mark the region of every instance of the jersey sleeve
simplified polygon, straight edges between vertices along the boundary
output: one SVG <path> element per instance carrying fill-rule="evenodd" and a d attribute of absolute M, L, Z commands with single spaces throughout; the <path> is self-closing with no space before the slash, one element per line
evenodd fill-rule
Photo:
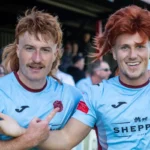
<path fill-rule="evenodd" d="M 64 85 L 64 89 L 63 89 L 61 98 L 63 103 L 63 107 L 66 109 L 63 109 L 63 121 L 62 125 L 63 123 L 62 127 L 64 127 L 64 126 L 68 121 L 74 113 L 77 107 L 79 102 L 82 98 L 82 95 L 80 91 L 75 87 L 65 84 Z"/>
<path fill-rule="evenodd" d="M 94 104 L 97 104 L 93 101 L 92 96 L 93 98 L 92 94 L 93 96 L 92 91 L 92 86 L 88 86 L 90 87 L 87 87 L 85 91 L 83 93 L 83 99 L 81 99 L 77 107 L 75 112 L 72 117 L 80 121 L 88 126 L 92 127 L 90 128 L 94 127 L 94 126 L 96 122 L 96 105 Z"/>

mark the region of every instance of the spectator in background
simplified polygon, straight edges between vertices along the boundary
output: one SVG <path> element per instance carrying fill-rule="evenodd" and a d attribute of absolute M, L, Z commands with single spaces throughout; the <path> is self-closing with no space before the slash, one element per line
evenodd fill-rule
<path fill-rule="evenodd" d="M 96 60 L 96 61 L 91 64 L 90 63 L 89 70 L 89 77 L 85 78 L 86 79 L 81 79 L 81 80 L 77 82 L 76 87 L 83 91 L 84 91 L 85 88 L 90 85 L 94 84 L 98 84 L 104 79 L 108 79 L 111 73 L 109 64 L 108 63 L 104 61 Z"/>
<path fill-rule="evenodd" d="M 60 60 L 57 67 L 56 66 L 55 74 L 58 79 L 63 83 L 69 84 L 70 85 L 75 86 L 75 83 L 73 77 L 71 75 L 64 72 L 59 69 L 60 67 L 61 60 Z"/>
<path fill-rule="evenodd" d="M 73 61 L 73 65 L 68 68 L 67 71 L 68 74 L 72 75 L 75 82 L 76 83 L 81 79 L 85 78 L 85 73 L 83 69 L 84 69 L 84 62 L 85 60 L 83 56 L 77 55 L 78 56 L 74 56 L 72 60 Z"/>
<path fill-rule="evenodd" d="M 77 42 L 73 42 L 72 47 L 72 56 L 76 56 L 78 52 L 79 48 L 79 46 Z"/>
<path fill-rule="evenodd" d="M 72 65 L 72 46 L 71 42 L 68 41 L 65 45 L 64 48 L 63 55 L 61 59 L 60 69 L 61 71 L 66 72 L 68 67 Z"/>
<path fill-rule="evenodd" d="M 62 82 L 70 85 L 75 86 L 75 83 L 73 77 L 69 74 L 63 72 L 58 69 L 56 73 L 56 77 Z"/>
<path fill-rule="evenodd" d="M 82 53 L 83 55 L 87 55 L 88 51 L 89 52 L 91 48 L 91 42 L 90 41 L 91 37 L 90 33 L 86 33 L 83 35 L 83 39 L 79 42 L 79 53 Z"/>
<path fill-rule="evenodd" d="M 92 47 L 91 40 L 91 34 L 90 33 L 86 33 L 83 35 L 83 39 L 80 41 L 79 42 L 79 49 L 78 53 L 82 53 L 85 58 L 85 63 L 84 70 L 87 70 L 89 62 L 91 62 L 91 59 L 87 56 L 91 53 L 94 52 L 94 48 Z"/>

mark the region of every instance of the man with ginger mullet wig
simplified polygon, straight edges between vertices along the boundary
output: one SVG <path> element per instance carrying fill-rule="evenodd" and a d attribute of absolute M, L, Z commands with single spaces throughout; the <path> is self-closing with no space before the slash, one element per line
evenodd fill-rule
<path fill-rule="evenodd" d="M 40 149 L 47 150 L 69 150 L 83 139 L 84 139 L 93 127 L 96 126 L 98 133 L 98 140 L 102 150 L 149 150 L 150 148 L 150 99 L 150 87 L 147 69 L 149 56 L 150 46 L 150 12 L 137 6 L 133 5 L 121 9 L 117 11 L 109 17 L 105 27 L 105 30 L 102 36 L 96 38 L 96 46 L 99 51 L 100 52 L 94 56 L 98 58 L 110 51 L 112 51 L 114 59 L 117 60 L 119 71 L 119 76 L 103 81 L 99 85 L 95 85 L 87 87 L 83 95 L 83 100 L 81 100 L 74 114 L 63 129 L 59 131 L 50 131 L 49 136 L 46 141 L 45 141 L 39 145 Z"/>
<path fill-rule="evenodd" d="M 54 79 L 54 72 L 57 68 L 58 64 L 60 60 L 61 53 L 62 37 L 62 32 L 60 24 L 57 18 L 43 11 L 39 11 L 34 8 L 32 10 L 28 10 L 25 12 L 25 16 L 19 18 L 15 33 L 15 41 L 4 49 L 3 56 L 3 64 L 9 74 L 0 79 L 0 146 L 0 150 L 11 150 L 34 149 L 38 149 L 37 146 L 46 140 L 49 136 L 49 130 L 57 130 L 63 128 L 75 110 L 82 96 L 78 90 L 74 87 L 63 83 L 61 83 Z M 17 137 L 18 135 L 22 135 L 18 138 L 11 138 L 13 137 Z M 57 111 L 57 115 L 52 119 L 52 118 L 56 113 Z M 22 128 L 17 125 L 19 124 Z"/>

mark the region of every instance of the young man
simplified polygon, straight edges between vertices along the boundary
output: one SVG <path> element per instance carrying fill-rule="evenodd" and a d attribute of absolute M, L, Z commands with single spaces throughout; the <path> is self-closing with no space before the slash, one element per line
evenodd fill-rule
<path fill-rule="evenodd" d="M 95 125 L 96 125 L 98 131 L 99 139 L 98 139 L 103 150 L 124 150 L 139 149 L 146 150 L 150 149 L 150 110 L 149 112 L 150 104 L 149 98 L 150 96 L 150 87 L 148 74 L 147 70 L 150 48 L 150 13 L 148 10 L 142 9 L 136 6 L 129 6 L 119 10 L 109 18 L 102 37 L 97 38 L 97 47 L 100 50 L 99 57 L 112 49 L 114 59 L 117 60 L 120 72 L 118 76 L 106 81 L 103 81 L 99 86 L 95 85 L 89 88 L 84 94 L 84 101 L 80 102 L 75 113 L 72 118 L 61 131 L 50 132 L 50 136 L 43 144 L 43 148 L 55 150 L 56 149 L 69 149 L 75 145 L 84 138 Z M 58 139 L 57 145 L 54 139 Z"/>
<path fill-rule="evenodd" d="M 49 133 L 49 129 L 53 130 L 60 129 L 66 124 L 68 120 L 72 115 L 78 103 L 81 98 L 81 95 L 79 91 L 73 87 L 65 84 L 60 83 L 47 75 L 53 76 L 53 71 L 55 70 L 60 58 L 62 37 L 62 32 L 57 18 L 47 13 L 33 9 L 30 11 L 26 11 L 25 16 L 20 18 L 18 23 L 16 27 L 16 38 L 14 42 L 5 48 L 3 56 L 5 60 L 3 64 L 4 64 L 6 68 L 9 67 L 13 72 L 0 79 L 0 109 L 1 115 L 0 126 L 0 130 L 2 134 L 0 134 L 0 150 L 6 150 L 10 149 L 13 150 L 28 149 L 36 146 L 40 143 L 47 139 Z M 7 135 L 18 136 L 16 135 L 24 133 L 24 130 L 20 130 L 18 126 L 17 131 L 18 133 L 14 134 L 10 134 L 13 132 L 13 123 L 9 124 L 8 130 L 3 130 L 6 129 L 5 119 L 9 122 L 5 116 L 5 114 L 16 120 L 19 125 L 27 129 L 25 133 L 19 138 L 8 140 L 12 137 L 6 136 Z M 57 111 L 56 117 L 51 120 Z M 50 111 L 53 113 L 49 115 Z"/>
<path fill-rule="evenodd" d="M 136 6 L 128 6 L 117 11 L 117 12 L 110 16 L 106 25 L 103 35 L 97 39 L 97 47 L 100 50 L 99 57 L 112 49 L 114 59 L 117 59 L 119 70 L 119 76 L 109 79 L 111 80 L 103 81 L 99 86 L 95 85 L 89 88 L 84 94 L 84 100 L 79 103 L 77 110 L 64 128 L 59 131 L 50 131 L 49 136 L 46 141 L 40 144 L 39 145 L 41 149 L 51 149 L 53 150 L 70 149 L 79 142 L 89 133 L 92 128 L 96 125 L 98 131 L 99 139 L 98 139 L 103 150 L 129 150 L 133 149 L 138 150 L 150 150 L 150 110 L 149 112 L 150 104 L 149 98 L 150 96 L 150 89 L 149 78 L 147 69 L 150 49 L 150 13 L 148 10 L 142 9 Z M 18 138 L 22 138 L 23 135 Z"/>

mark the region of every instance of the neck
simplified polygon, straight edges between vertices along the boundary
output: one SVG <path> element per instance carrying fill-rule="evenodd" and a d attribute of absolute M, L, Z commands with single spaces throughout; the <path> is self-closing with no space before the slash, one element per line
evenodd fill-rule
<path fill-rule="evenodd" d="M 121 72 L 120 75 L 120 80 L 124 83 L 128 85 L 135 86 L 139 86 L 147 82 L 149 79 L 148 73 L 146 73 L 140 77 L 138 78 L 133 78 L 135 79 L 131 78 L 128 78 L 124 76 L 121 75 Z"/>
<path fill-rule="evenodd" d="M 101 82 L 102 80 L 99 78 L 95 76 L 91 76 L 92 84 L 97 84 Z"/>
<path fill-rule="evenodd" d="M 37 90 L 37 89 L 41 89 L 45 86 L 46 82 L 46 78 L 44 79 L 39 80 L 37 79 L 38 80 L 33 80 L 29 79 L 23 75 L 19 70 L 17 73 L 20 80 L 23 84 L 29 88 Z"/>

